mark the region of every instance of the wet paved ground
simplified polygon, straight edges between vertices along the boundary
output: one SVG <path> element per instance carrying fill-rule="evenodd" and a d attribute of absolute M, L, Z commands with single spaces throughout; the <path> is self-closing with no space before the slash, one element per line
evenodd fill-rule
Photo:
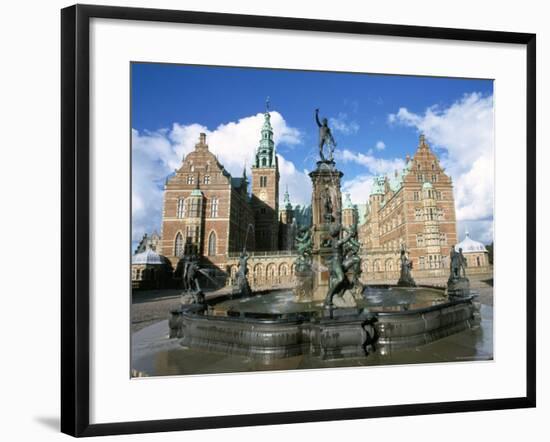
<path fill-rule="evenodd" d="M 489 360 L 493 359 L 493 306 L 483 304 L 481 308 L 482 322 L 478 330 L 466 330 L 426 345 L 400 351 L 387 355 L 382 355 L 378 352 L 372 353 L 367 357 L 325 361 L 309 356 L 300 356 L 282 359 L 266 364 L 248 357 L 223 354 L 181 347 L 179 339 L 168 339 L 168 320 L 163 320 L 134 333 L 132 339 L 132 349 L 133 369 L 142 375 L 155 376 L 223 373 L 268 370 L 279 370 L 381 365 Z"/>

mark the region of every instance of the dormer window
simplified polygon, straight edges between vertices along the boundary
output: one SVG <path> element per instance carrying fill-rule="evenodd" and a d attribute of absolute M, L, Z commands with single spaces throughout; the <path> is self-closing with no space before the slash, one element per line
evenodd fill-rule
<path fill-rule="evenodd" d="M 194 184 L 194 177 L 193 175 L 189 175 L 187 178 L 187 184 L 192 184 L 190 185 Z"/>

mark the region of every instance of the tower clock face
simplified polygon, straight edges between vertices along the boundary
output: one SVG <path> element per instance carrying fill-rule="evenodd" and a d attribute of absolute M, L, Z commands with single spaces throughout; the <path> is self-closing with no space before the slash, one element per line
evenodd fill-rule
<path fill-rule="evenodd" d="M 265 191 L 261 191 L 259 196 L 262 201 L 268 200 L 267 199 L 267 192 Z"/>

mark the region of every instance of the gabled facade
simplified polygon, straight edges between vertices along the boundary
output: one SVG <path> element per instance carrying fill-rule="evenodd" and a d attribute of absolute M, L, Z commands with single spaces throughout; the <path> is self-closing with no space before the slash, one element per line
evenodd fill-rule
<path fill-rule="evenodd" d="M 254 239 L 252 235 L 246 236 L 247 227 L 253 220 L 247 190 L 247 179 L 245 174 L 242 178 L 232 178 L 210 150 L 206 142 L 206 135 L 202 132 L 194 150 L 185 157 L 180 167 L 172 177 L 168 178 L 165 185 L 162 224 L 161 254 L 168 257 L 175 269 L 183 254 L 196 254 L 205 258 L 215 264 L 222 264 L 226 259 L 227 253 L 242 250 L 246 238 L 248 248 L 254 250 Z"/>
<path fill-rule="evenodd" d="M 448 268 L 448 258 L 451 246 L 457 243 L 455 210 L 452 179 L 447 175 L 422 134 L 417 149 L 412 158 L 407 158 L 405 168 L 391 177 L 376 177 L 369 200 L 365 222 L 360 228 L 360 239 L 370 257 L 371 271 L 398 270 L 398 263 L 397 259 L 401 247 L 406 248 L 413 263 L 413 270 Z M 375 263 L 376 254 L 385 256 Z"/>

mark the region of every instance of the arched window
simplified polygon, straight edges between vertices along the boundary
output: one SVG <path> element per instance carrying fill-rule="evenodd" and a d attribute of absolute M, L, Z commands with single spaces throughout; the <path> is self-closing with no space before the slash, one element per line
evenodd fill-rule
<path fill-rule="evenodd" d="M 212 256 L 216 255 L 216 245 L 217 239 L 216 234 L 213 230 L 209 235 L 208 242 L 208 256 Z"/>
<path fill-rule="evenodd" d="M 178 199 L 177 208 L 177 218 L 184 218 L 185 216 L 185 200 L 184 198 L 180 198 Z"/>
<path fill-rule="evenodd" d="M 477 265 L 479 267 L 481 266 L 480 257 L 478 257 L 480 256 L 476 257 Z"/>
<path fill-rule="evenodd" d="M 178 257 L 182 257 L 184 253 L 184 243 L 182 234 L 179 231 L 175 238 L 174 255 Z"/>

